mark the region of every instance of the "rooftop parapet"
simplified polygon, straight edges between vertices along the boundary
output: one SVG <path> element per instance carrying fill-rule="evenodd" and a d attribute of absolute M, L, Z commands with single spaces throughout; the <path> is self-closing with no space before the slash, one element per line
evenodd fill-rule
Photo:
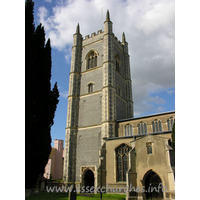
<path fill-rule="evenodd" d="M 114 39 L 116 40 L 119 45 L 123 46 L 122 42 L 114 35 Z"/>
<path fill-rule="evenodd" d="M 98 30 L 97 33 L 95 32 L 92 33 L 90 37 L 90 35 L 86 35 L 84 40 L 86 40 L 92 38 L 96 36 L 98 36 L 104 32 L 102 30 Z"/>

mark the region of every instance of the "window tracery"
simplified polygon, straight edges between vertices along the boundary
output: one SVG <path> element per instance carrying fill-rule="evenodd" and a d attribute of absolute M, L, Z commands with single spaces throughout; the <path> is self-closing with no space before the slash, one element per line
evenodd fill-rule
<path fill-rule="evenodd" d="M 162 132 L 162 124 L 161 120 L 156 120 L 158 119 L 154 120 L 152 124 L 153 128 L 153 133 Z"/>
<path fill-rule="evenodd" d="M 147 124 L 144 122 L 140 122 L 138 125 L 138 134 L 140 135 L 148 133 L 147 132 Z"/>
<path fill-rule="evenodd" d="M 132 125 L 129 124 L 125 126 L 125 136 L 132 136 L 133 134 L 133 129 Z"/>
<path fill-rule="evenodd" d="M 97 53 L 94 51 L 92 51 L 88 56 L 87 65 L 87 69 L 91 69 L 92 68 L 97 67 Z"/>
<path fill-rule="evenodd" d="M 125 144 L 120 145 L 116 150 L 116 154 L 117 166 L 117 181 L 120 181 L 125 182 L 126 180 L 126 173 L 128 169 L 129 158 L 128 154 L 131 149 L 132 148 Z"/>
<path fill-rule="evenodd" d="M 175 118 L 171 117 L 167 120 L 168 128 L 169 129 L 167 130 L 172 131 L 172 128 L 174 123 L 174 119 Z"/>

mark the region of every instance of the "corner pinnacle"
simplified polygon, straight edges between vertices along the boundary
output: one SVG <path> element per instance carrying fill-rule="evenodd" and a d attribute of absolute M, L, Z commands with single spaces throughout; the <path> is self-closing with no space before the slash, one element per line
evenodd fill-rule
<path fill-rule="evenodd" d="M 80 28 L 79 23 L 78 23 L 76 31 L 76 33 L 80 33 Z"/>
<path fill-rule="evenodd" d="M 107 9 L 106 17 L 106 21 L 110 21 L 109 9 L 108 11 Z"/>
<path fill-rule="evenodd" d="M 122 43 L 125 43 L 126 41 L 125 37 L 125 33 L 123 31 L 122 39 Z"/>

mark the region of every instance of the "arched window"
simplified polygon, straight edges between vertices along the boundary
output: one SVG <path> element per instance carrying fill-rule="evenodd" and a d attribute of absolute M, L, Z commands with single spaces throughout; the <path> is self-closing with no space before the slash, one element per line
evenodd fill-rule
<path fill-rule="evenodd" d="M 133 136 L 133 129 L 132 125 L 129 124 L 125 126 L 125 136 Z"/>
<path fill-rule="evenodd" d="M 161 120 L 156 120 L 158 119 L 154 120 L 152 124 L 153 128 L 153 133 L 162 132 L 162 124 Z"/>
<path fill-rule="evenodd" d="M 121 90 L 119 85 L 117 88 L 117 93 L 116 91 L 117 95 L 121 96 Z"/>
<path fill-rule="evenodd" d="M 115 62 L 116 70 L 119 74 L 120 72 L 120 58 L 118 54 L 115 56 Z"/>
<path fill-rule="evenodd" d="M 172 128 L 174 123 L 174 119 L 175 118 L 171 117 L 167 120 L 168 128 L 169 129 L 167 130 L 172 131 Z"/>
<path fill-rule="evenodd" d="M 132 148 L 125 144 L 123 144 L 119 146 L 116 150 L 116 154 L 117 168 L 117 181 L 120 181 L 125 182 L 126 180 L 126 173 L 128 169 L 128 164 L 129 159 L 128 154 L 131 149 Z"/>
<path fill-rule="evenodd" d="M 138 134 L 140 135 L 148 133 L 147 132 L 147 124 L 144 122 L 140 122 L 138 125 Z"/>
<path fill-rule="evenodd" d="M 148 143 L 146 144 L 147 148 L 147 154 L 152 154 L 153 153 L 153 149 L 151 141 L 150 143 Z"/>
<path fill-rule="evenodd" d="M 91 83 L 89 84 L 88 85 L 88 93 L 92 93 L 93 91 L 93 84 Z"/>
<path fill-rule="evenodd" d="M 87 69 L 91 69 L 92 68 L 97 67 L 97 53 L 93 51 L 88 55 L 87 64 Z"/>

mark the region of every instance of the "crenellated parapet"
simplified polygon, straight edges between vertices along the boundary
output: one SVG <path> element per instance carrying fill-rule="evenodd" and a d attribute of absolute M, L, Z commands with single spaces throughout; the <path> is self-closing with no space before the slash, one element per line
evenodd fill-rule
<path fill-rule="evenodd" d="M 82 42 L 83 42 L 83 46 L 96 42 L 100 40 L 104 40 L 103 39 L 104 32 L 101 30 L 100 29 L 97 33 L 95 32 L 90 35 L 86 35 Z"/>
<path fill-rule="evenodd" d="M 104 31 L 100 30 L 96 32 L 95 32 L 90 35 L 86 35 L 84 40 L 82 41 L 87 40 L 91 38 L 95 37 L 102 34 L 103 32 Z"/>

